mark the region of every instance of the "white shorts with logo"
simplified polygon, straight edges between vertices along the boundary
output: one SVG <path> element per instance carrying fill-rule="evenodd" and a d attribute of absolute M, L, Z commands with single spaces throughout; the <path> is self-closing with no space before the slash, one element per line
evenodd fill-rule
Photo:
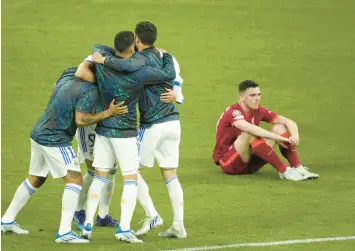
<path fill-rule="evenodd" d="M 181 131 L 180 122 L 181 121 L 177 120 L 156 124 L 149 128 L 145 129 L 140 129 L 137 136 L 139 145 L 140 164 L 147 167 L 153 167 L 155 159 L 157 160 L 157 163 L 160 168 L 177 168 L 179 163 L 179 150 Z"/>
<path fill-rule="evenodd" d="M 34 176 L 45 177 L 50 173 L 53 178 L 61 178 L 67 175 L 68 170 L 79 172 L 81 172 L 79 162 L 77 157 L 71 146 L 63 147 L 49 147 L 41 145 L 34 141 L 31 139 L 31 156 L 29 174 Z"/>
<path fill-rule="evenodd" d="M 76 137 L 78 144 L 78 158 L 80 163 L 84 163 L 86 159 L 87 160 L 93 161 L 94 159 L 94 146 L 96 134 L 95 130 L 96 124 L 95 124 L 83 127 L 78 127 L 76 133 Z"/>
<path fill-rule="evenodd" d="M 139 166 L 139 161 L 137 141 L 137 137 L 125 138 L 111 138 L 103 136 L 97 134 L 96 136 L 94 148 L 95 155 L 94 156 L 93 166 L 100 171 L 109 171 L 113 167 L 116 160 L 117 160 L 123 176 L 137 174 Z"/>

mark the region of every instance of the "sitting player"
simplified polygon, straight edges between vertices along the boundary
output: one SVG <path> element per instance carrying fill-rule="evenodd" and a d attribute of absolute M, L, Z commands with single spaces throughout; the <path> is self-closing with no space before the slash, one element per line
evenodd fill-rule
<path fill-rule="evenodd" d="M 213 154 L 214 162 L 219 165 L 224 173 L 233 175 L 254 173 L 267 163 L 270 164 L 278 170 L 282 179 L 287 179 L 297 181 L 307 179 L 314 179 L 319 177 L 319 175 L 308 171 L 309 170 L 300 163 L 296 149 L 299 142 L 299 136 L 297 124 L 293 121 L 285 117 L 278 115 L 271 111 L 260 106 L 260 102 L 261 96 L 258 84 L 251 80 L 247 80 L 239 83 L 239 92 L 240 98 L 239 102 L 228 107 L 222 114 L 217 123 L 216 142 Z M 290 167 L 283 163 L 273 150 L 273 146 L 278 143 L 282 155 L 289 161 Z M 268 131 L 259 126 L 261 121 L 274 124 L 274 126 Z"/>

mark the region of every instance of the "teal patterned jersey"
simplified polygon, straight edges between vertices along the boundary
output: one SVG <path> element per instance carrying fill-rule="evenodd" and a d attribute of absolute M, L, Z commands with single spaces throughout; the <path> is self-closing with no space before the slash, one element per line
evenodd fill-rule
<path fill-rule="evenodd" d="M 162 61 L 161 66 L 156 68 L 148 66 L 142 66 L 140 69 L 130 73 L 126 71 L 117 71 L 104 65 L 99 64 L 95 65 L 95 70 L 99 93 L 100 98 L 102 101 L 100 109 L 107 109 L 113 99 L 118 103 L 124 101 L 128 108 L 128 112 L 129 113 L 117 116 L 113 116 L 99 123 L 96 128 L 96 132 L 100 135 L 115 138 L 120 138 L 135 137 L 137 134 L 137 120 L 136 105 L 142 93 L 143 86 L 148 86 L 170 81 L 174 79 L 176 74 L 174 68 L 173 60 L 171 55 L 166 54 L 161 61 Z M 95 45 L 93 51 L 94 52 L 99 52 L 104 56 L 109 56 L 115 59 L 124 59 L 114 55 L 114 49 L 101 45 Z"/>
<path fill-rule="evenodd" d="M 77 128 L 75 121 L 75 111 L 86 113 L 90 113 L 95 112 L 98 99 L 98 91 L 95 85 L 92 83 L 81 80 L 75 77 L 75 72 L 77 68 L 73 67 L 74 68 L 69 68 L 64 71 L 58 81 L 57 81 L 52 94 L 45 110 L 31 132 L 31 138 L 38 143 L 45 146 L 54 147 L 59 147 L 70 146 Z"/>
<path fill-rule="evenodd" d="M 160 84 L 144 86 L 142 94 L 139 99 L 140 125 L 143 128 L 147 128 L 155 124 L 179 119 L 179 113 L 176 107 L 171 103 L 164 103 L 160 101 L 160 96 L 163 92 L 167 92 L 165 88 L 173 89 L 173 82 L 165 82 Z M 157 68 L 162 68 L 163 63 L 158 50 L 153 46 L 134 54 L 133 58 L 122 60 L 108 55 L 105 60 L 104 65 L 118 71 L 134 72 L 141 69 L 142 67 L 149 66 Z"/>

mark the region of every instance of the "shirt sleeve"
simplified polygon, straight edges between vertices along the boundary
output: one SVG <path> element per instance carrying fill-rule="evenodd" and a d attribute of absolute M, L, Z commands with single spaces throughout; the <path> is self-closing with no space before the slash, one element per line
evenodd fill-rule
<path fill-rule="evenodd" d="M 225 117 L 225 118 L 228 122 L 229 123 L 233 126 L 233 123 L 236 121 L 245 120 L 244 115 L 237 109 L 230 109 L 226 112 Z"/>
<path fill-rule="evenodd" d="M 83 93 L 77 102 L 75 107 L 75 111 L 83 113 L 94 113 L 96 109 L 97 105 L 98 97 L 98 92 L 97 88 L 93 86 Z"/>
<path fill-rule="evenodd" d="M 145 65 L 145 58 L 141 55 L 137 53 L 130 58 L 128 59 L 119 58 L 111 55 L 107 55 L 105 58 L 104 65 L 114 70 L 120 71 L 133 72 L 143 68 Z"/>
<path fill-rule="evenodd" d="M 164 82 L 168 82 L 171 88 L 173 87 L 173 83 L 168 81 L 171 81 L 175 79 L 176 75 L 172 58 L 173 57 L 169 54 L 164 53 L 163 60 L 163 69 L 159 69 L 147 66 L 139 71 L 140 72 L 137 72 L 138 81 L 142 84 L 144 85 L 153 84 Z"/>
<path fill-rule="evenodd" d="M 279 116 L 275 113 L 265 108 L 261 107 L 260 106 L 259 111 L 261 117 L 261 121 L 262 121 L 269 123 L 273 123 L 277 118 Z"/>
<path fill-rule="evenodd" d="M 93 46 L 92 53 L 98 52 L 104 56 L 113 55 L 115 55 L 115 50 L 112 48 L 108 46 L 98 44 Z"/>

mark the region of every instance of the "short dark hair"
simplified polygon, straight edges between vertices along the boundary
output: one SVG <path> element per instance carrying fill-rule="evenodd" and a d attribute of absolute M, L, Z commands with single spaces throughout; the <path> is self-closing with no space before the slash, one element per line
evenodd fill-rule
<path fill-rule="evenodd" d="M 130 31 L 122 31 L 118 33 L 117 33 L 114 39 L 114 46 L 117 51 L 122 52 L 126 51 L 134 42 L 134 33 Z"/>
<path fill-rule="evenodd" d="M 251 80 L 246 80 L 242 81 L 239 85 L 239 92 L 243 92 L 247 90 L 249 88 L 255 88 L 259 86 L 257 83 Z"/>
<path fill-rule="evenodd" d="M 146 45 L 154 45 L 155 42 L 157 38 L 157 30 L 156 26 L 152 23 L 148 21 L 144 21 L 137 24 L 135 29 L 135 33 L 142 43 Z"/>

